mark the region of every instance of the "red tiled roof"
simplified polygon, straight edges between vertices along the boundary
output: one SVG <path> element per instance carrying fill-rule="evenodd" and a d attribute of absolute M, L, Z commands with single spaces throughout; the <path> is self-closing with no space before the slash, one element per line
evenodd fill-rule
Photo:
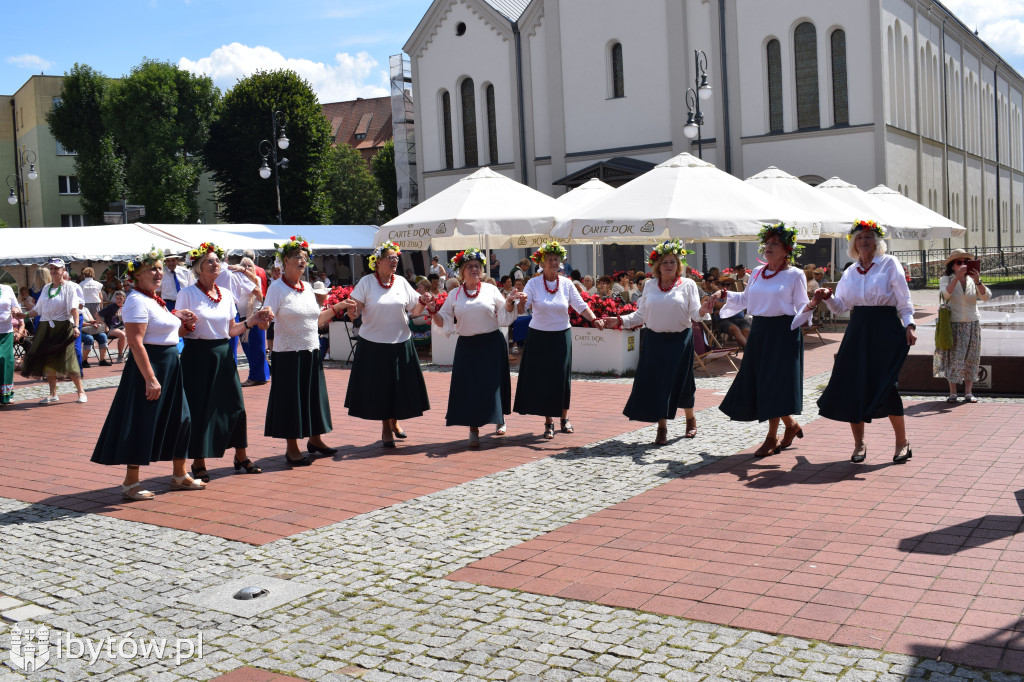
<path fill-rule="evenodd" d="M 393 136 L 392 127 L 391 104 L 389 96 L 377 98 L 360 98 L 355 100 L 322 104 L 323 113 L 331 123 L 333 141 L 335 145 L 344 143 L 359 150 L 367 161 Z"/>

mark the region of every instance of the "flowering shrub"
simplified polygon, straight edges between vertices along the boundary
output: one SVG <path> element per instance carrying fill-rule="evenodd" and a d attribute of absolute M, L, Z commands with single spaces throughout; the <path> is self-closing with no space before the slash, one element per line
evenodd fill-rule
<path fill-rule="evenodd" d="M 349 298 L 354 287 L 350 285 L 346 286 L 341 286 L 333 287 L 329 293 L 322 308 L 325 309 Z M 344 313 L 342 316 L 335 315 L 334 320 L 339 321 L 347 317 Z"/>
<path fill-rule="evenodd" d="M 598 319 L 606 317 L 613 317 L 630 313 L 636 311 L 636 305 L 623 303 L 615 298 L 606 299 L 582 291 L 581 295 Z M 576 327 L 593 327 L 593 324 L 586 320 L 570 307 L 570 325 Z"/>

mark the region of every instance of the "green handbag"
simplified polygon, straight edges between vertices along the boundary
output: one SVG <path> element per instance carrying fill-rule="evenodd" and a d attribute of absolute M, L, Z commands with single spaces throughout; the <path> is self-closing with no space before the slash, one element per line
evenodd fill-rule
<path fill-rule="evenodd" d="M 949 305 L 942 300 L 940 291 L 940 304 L 936 326 L 935 337 L 935 349 L 944 351 L 949 350 L 953 347 L 953 338 L 951 322 L 951 311 Z"/>

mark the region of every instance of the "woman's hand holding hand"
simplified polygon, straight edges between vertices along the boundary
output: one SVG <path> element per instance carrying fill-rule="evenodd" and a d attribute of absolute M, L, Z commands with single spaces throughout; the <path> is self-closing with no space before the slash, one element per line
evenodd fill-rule
<path fill-rule="evenodd" d="M 151 401 L 156 400 L 160 397 L 162 389 L 160 383 L 155 377 L 146 381 L 146 399 Z"/>
<path fill-rule="evenodd" d="M 592 323 L 596 329 L 601 330 L 605 329 L 605 319 L 595 319 Z"/>
<path fill-rule="evenodd" d="M 909 325 L 906 329 L 906 333 L 907 343 L 909 347 L 915 345 L 917 337 L 916 336 L 916 332 L 914 327 L 909 327 Z"/>
<path fill-rule="evenodd" d="M 614 329 L 619 327 L 619 322 L 618 318 L 614 317 L 606 317 L 601 319 L 605 329 Z"/>
<path fill-rule="evenodd" d="M 430 305 L 434 302 L 434 297 L 432 293 L 428 292 L 420 295 L 419 299 L 419 303 L 425 307 Z"/>

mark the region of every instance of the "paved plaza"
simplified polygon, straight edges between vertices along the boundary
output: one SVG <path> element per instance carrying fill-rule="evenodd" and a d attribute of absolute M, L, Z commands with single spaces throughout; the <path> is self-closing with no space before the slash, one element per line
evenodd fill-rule
<path fill-rule="evenodd" d="M 120 367 L 87 370 L 88 404 L 36 405 L 40 387 L 17 378 L 15 405 L 0 412 L 0 616 L 0 682 L 10 679 L 303 680 L 805 680 L 812 682 L 985 679 L 1000 682 L 1024 680 L 1024 543 L 1019 538 L 1024 500 L 1024 400 L 1000 398 L 956 407 L 930 396 L 906 396 L 908 433 L 915 455 L 906 465 L 893 466 L 889 424 L 868 425 L 866 465 L 851 465 L 849 427 L 818 418 L 815 401 L 827 380 L 840 334 L 807 341 L 803 440 L 767 460 L 751 457 L 764 435 L 764 425 L 730 422 L 716 408 L 731 380 L 724 363 L 697 379 L 698 437 L 683 440 L 681 421 L 670 426 L 670 445 L 653 447 L 654 429 L 622 417 L 629 379 L 582 379 L 573 383 L 573 434 L 542 440 L 540 419 L 512 415 L 507 437 L 486 436 L 479 452 L 466 449 L 464 429 L 443 426 L 449 374 L 425 372 L 433 410 L 403 424 L 410 437 L 391 452 L 378 447 L 379 425 L 348 418 L 343 405 L 349 370 L 337 365 L 326 369 L 335 429 L 325 440 L 341 450 L 307 468 L 285 469 L 281 444 L 261 437 L 267 387 L 246 388 L 251 456 L 265 471 L 259 476 L 234 475 L 229 459 L 209 463 L 213 479 L 206 492 L 169 492 L 169 462 L 144 469 L 142 482 L 158 496 L 151 502 L 123 503 L 116 489 L 124 470 L 91 465 L 88 458 L 112 398 Z M 49 658 L 30 674 L 10 644 L 13 637 L 39 625 L 48 629 Z M 76 657 L 68 642 L 100 643 L 112 637 L 114 654 Z M 134 643 L 164 639 L 189 646 L 143 657 Z M 238 585 L 268 588 L 269 594 L 247 602 L 229 598 Z"/>

